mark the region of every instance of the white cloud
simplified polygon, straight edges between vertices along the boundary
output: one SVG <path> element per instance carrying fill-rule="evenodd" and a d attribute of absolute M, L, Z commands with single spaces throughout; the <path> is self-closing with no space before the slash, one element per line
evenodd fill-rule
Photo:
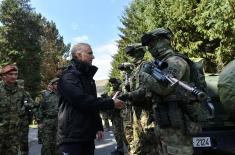
<path fill-rule="evenodd" d="M 79 42 L 87 42 L 89 39 L 87 35 L 82 35 L 84 36 L 79 36 L 74 38 L 73 41 L 74 42 L 78 43 Z"/>
<path fill-rule="evenodd" d="M 96 47 L 93 48 L 95 58 L 93 62 L 93 65 L 97 66 L 99 68 L 94 78 L 96 80 L 98 80 L 107 79 L 109 74 L 111 70 L 111 67 L 112 55 L 116 54 L 118 49 L 116 42 L 115 44 L 115 41 L 113 41 L 106 44 Z"/>

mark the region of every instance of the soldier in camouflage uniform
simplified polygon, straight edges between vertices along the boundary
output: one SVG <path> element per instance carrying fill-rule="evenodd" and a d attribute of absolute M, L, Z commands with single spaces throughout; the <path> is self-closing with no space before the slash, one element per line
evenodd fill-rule
<path fill-rule="evenodd" d="M 132 107 L 128 100 L 127 102 L 126 100 L 126 104 L 127 106 L 123 109 L 121 111 L 121 115 L 123 119 L 123 123 L 125 136 L 127 141 L 128 152 L 130 152 L 130 145 L 133 139 L 133 125 L 132 127 L 133 121 L 133 116 Z M 125 77 L 124 80 L 121 85 L 122 91 L 124 94 L 128 92 L 130 92 L 130 75 L 133 69 L 133 65 L 130 63 L 121 63 L 120 65 L 119 63 L 118 69 L 122 72 Z"/>
<path fill-rule="evenodd" d="M 48 89 L 41 94 L 40 106 L 39 110 L 41 115 L 39 119 L 39 126 L 42 127 L 42 133 L 43 131 L 42 138 L 42 145 L 41 154 L 44 155 L 56 155 L 57 153 L 56 139 L 58 119 L 57 118 L 58 112 L 58 108 L 59 98 L 57 92 L 57 81 L 59 80 L 58 78 L 54 78 L 49 84 Z"/>
<path fill-rule="evenodd" d="M 157 125 L 156 129 L 156 133 L 160 140 L 161 144 L 161 148 L 160 153 L 164 155 L 170 154 L 173 155 L 189 155 L 193 154 L 192 139 L 191 134 L 194 134 L 200 131 L 200 127 L 198 123 L 200 106 L 198 103 L 196 98 L 188 94 L 184 91 L 177 86 L 179 85 L 172 86 L 164 84 L 156 80 L 152 75 L 152 70 L 153 64 L 147 64 L 141 69 L 140 76 L 143 83 L 152 93 L 152 100 L 154 103 L 154 110 L 156 118 Z M 148 46 L 149 50 L 153 57 L 157 60 L 164 61 L 168 63 L 168 67 L 162 70 L 164 73 L 174 77 L 186 83 L 194 85 L 189 76 L 195 73 L 190 72 L 190 67 L 184 58 L 180 56 L 175 54 L 173 49 L 171 43 L 172 34 L 170 30 L 162 28 L 158 28 L 146 34 L 141 38 L 142 44 Z"/>
<path fill-rule="evenodd" d="M 1 77 L 3 81 L 0 84 L 0 138 L 0 154 L 3 155 L 16 155 L 18 151 L 19 145 L 19 130 L 23 130 L 19 128 L 19 126 L 21 121 L 21 117 L 25 111 L 26 106 L 30 97 L 29 96 L 27 92 L 23 88 L 18 85 L 16 81 L 18 76 L 18 69 L 16 65 L 14 64 L 9 64 L 2 68 L 1 73 Z"/>
<path fill-rule="evenodd" d="M 153 114 L 151 106 L 150 101 L 145 98 L 143 95 L 142 99 L 138 100 L 138 101 L 133 100 L 131 101 L 131 105 L 133 105 L 133 140 L 131 143 L 131 154 L 140 155 L 144 155 L 146 154 L 151 155 L 155 155 L 157 154 L 157 150 L 155 146 L 157 145 L 157 141 L 154 138 L 154 126 L 152 114 Z M 146 63 L 143 59 L 145 52 L 144 47 L 139 44 L 133 44 L 126 47 L 126 53 L 132 60 L 134 67 L 130 77 L 130 91 L 134 91 L 140 87 L 141 83 L 140 84 L 139 74 L 140 68 Z"/>
<path fill-rule="evenodd" d="M 20 148 L 20 155 L 28 155 L 29 149 L 28 144 L 28 140 L 29 126 L 31 121 L 32 115 L 33 114 L 35 114 L 36 108 L 36 107 L 33 100 L 30 95 L 26 90 L 25 93 L 25 97 L 23 105 L 21 109 L 22 109 L 22 113 L 20 113 L 20 124 L 19 122 L 20 134 L 19 142 Z M 23 89 L 24 89 L 24 80 L 17 80 L 17 85 Z"/>
<path fill-rule="evenodd" d="M 109 115 L 110 111 L 106 110 L 107 111 L 100 111 L 101 116 L 104 123 L 104 131 L 109 131 L 110 130 L 109 119 L 110 113 Z M 102 95 L 101 93 L 101 98 L 105 99 L 106 98 L 108 97 L 107 93 L 103 93 Z"/>
<path fill-rule="evenodd" d="M 115 141 L 116 139 L 117 145 L 117 149 L 111 152 L 112 155 L 124 155 L 124 143 L 126 144 L 127 142 L 125 137 L 123 123 L 123 119 L 120 114 L 121 111 L 117 109 L 115 109 L 112 113 L 111 119 L 114 131 Z M 112 92 L 110 96 L 113 96 L 117 91 L 121 91 L 120 90 L 121 81 L 115 78 L 110 78 L 109 81 L 112 87 Z"/>
<path fill-rule="evenodd" d="M 42 115 L 41 111 L 40 110 L 40 106 L 42 98 L 42 93 L 43 95 L 46 91 L 47 90 L 42 90 L 42 92 L 41 90 L 35 99 L 35 103 L 37 106 L 36 116 L 35 119 L 38 125 L 38 133 L 37 131 L 38 144 L 42 144 L 43 129 L 40 123 L 41 123 L 40 120 L 40 119 Z"/>

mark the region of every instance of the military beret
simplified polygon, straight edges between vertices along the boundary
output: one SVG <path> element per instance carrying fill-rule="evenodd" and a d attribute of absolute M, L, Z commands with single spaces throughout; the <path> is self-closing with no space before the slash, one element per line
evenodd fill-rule
<path fill-rule="evenodd" d="M 49 84 L 51 85 L 58 81 L 60 79 L 58 78 L 53 78 L 50 82 Z"/>
<path fill-rule="evenodd" d="M 14 64 L 9 64 L 5 66 L 1 69 L 0 75 L 1 74 L 2 75 L 12 71 L 18 71 L 18 67 Z"/>

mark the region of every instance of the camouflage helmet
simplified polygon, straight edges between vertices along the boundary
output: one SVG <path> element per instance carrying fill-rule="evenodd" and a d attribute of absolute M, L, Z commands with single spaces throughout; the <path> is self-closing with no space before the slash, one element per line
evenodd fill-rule
<path fill-rule="evenodd" d="M 165 38 L 170 40 L 172 38 L 173 34 L 170 29 L 166 28 L 168 29 L 164 28 L 157 28 L 153 30 L 144 34 L 141 38 L 142 45 L 145 46 L 152 40 L 155 39 L 162 37 L 160 38 Z"/>
<path fill-rule="evenodd" d="M 142 47 L 141 43 L 134 43 L 136 44 L 131 44 L 126 47 L 125 50 L 126 54 L 130 56 L 134 56 L 137 52 L 143 53 L 144 56 L 145 51 L 143 45 Z"/>

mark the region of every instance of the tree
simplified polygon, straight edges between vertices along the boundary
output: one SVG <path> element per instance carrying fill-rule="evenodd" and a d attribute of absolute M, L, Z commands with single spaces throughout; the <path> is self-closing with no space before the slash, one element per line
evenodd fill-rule
<path fill-rule="evenodd" d="M 216 72 L 221 70 L 221 68 L 234 58 L 235 54 L 234 44 L 235 28 L 235 16 L 234 12 L 235 8 L 235 2 L 231 0 L 133 0 L 126 9 L 120 21 L 122 22 L 123 26 L 119 28 L 120 32 L 120 40 L 118 40 L 118 55 L 123 55 L 123 50 L 128 44 L 132 43 L 139 42 L 143 33 L 160 27 L 170 28 L 174 34 L 173 43 L 176 50 L 189 56 L 189 57 L 202 58 L 205 60 L 205 68 L 206 72 Z M 114 64 L 112 72 L 117 72 Z M 152 59 L 147 52 L 147 59 Z M 123 59 L 118 61 L 124 61 Z"/>
<path fill-rule="evenodd" d="M 51 21 L 51 22 L 46 21 L 46 19 L 44 19 L 43 30 L 43 35 L 42 35 L 40 43 L 41 43 L 41 51 L 42 49 L 41 56 L 41 67 L 40 65 L 41 71 L 42 80 L 41 87 L 46 89 L 48 82 L 56 76 L 59 69 L 67 63 L 65 59 L 63 59 L 63 55 L 69 51 L 70 47 L 70 45 L 65 45 L 63 41 L 63 37 L 61 36 L 60 35 L 55 23 Z"/>
<path fill-rule="evenodd" d="M 40 80 L 41 82 L 40 71 L 40 54 L 41 50 L 40 45 L 40 40 L 42 32 L 42 25 L 41 21 L 42 21 L 41 15 L 36 14 L 32 9 L 29 4 L 29 0 L 3 0 L 0 9 L 0 20 L 3 25 L 2 35 L 6 40 L 6 44 L 8 55 L 10 58 L 9 62 L 16 62 L 19 68 L 19 77 L 25 80 L 25 87 L 34 95 L 39 88 Z"/>

